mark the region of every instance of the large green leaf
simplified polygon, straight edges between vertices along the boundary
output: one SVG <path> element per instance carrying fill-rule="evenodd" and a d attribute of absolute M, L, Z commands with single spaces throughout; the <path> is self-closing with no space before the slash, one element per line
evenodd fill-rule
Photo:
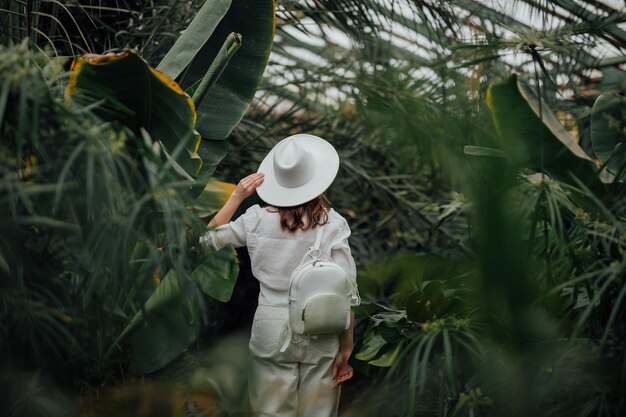
<path fill-rule="evenodd" d="M 355 356 L 356 359 L 363 361 L 369 361 L 375 359 L 381 349 L 388 343 L 379 333 L 372 331 L 368 331 L 364 337 L 365 341 L 361 349 Z"/>
<path fill-rule="evenodd" d="M 226 141 L 220 140 L 214 140 L 202 139 L 199 145 L 197 152 L 203 162 L 203 164 L 200 172 L 196 178 L 190 194 L 191 199 L 195 199 L 201 194 L 214 172 L 217 166 L 226 155 L 227 153 L 227 146 Z"/>
<path fill-rule="evenodd" d="M 545 102 L 539 100 L 532 90 L 514 75 L 504 81 L 491 84 L 487 94 L 487 104 L 492 114 L 495 125 L 507 154 L 514 164 L 565 178 L 568 172 L 585 175 L 592 172 L 588 167 L 593 161 L 583 150 L 562 125 Z"/>
<path fill-rule="evenodd" d="M 599 96 L 594 104 L 591 116 L 591 137 L 593 149 L 596 154 L 607 166 L 610 171 L 622 178 L 626 178 L 626 97 L 607 93 Z"/>
<path fill-rule="evenodd" d="M 128 344 L 135 366 L 140 373 L 144 374 L 156 371 L 170 362 L 186 349 L 198 336 L 201 325 L 200 311 L 183 295 L 179 281 L 173 269 L 164 278 L 152 295 L 146 302 L 142 311 L 137 313 L 118 338 L 117 343 L 124 342 Z"/>
<path fill-rule="evenodd" d="M 405 344 L 405 340 L 402 340 L 393 348 L 389 350 L 384 353 L 379 357 L 369 362 L 370 365 L 381 367 L 389 367 L 393 366 L 401 352 Z"/>
<path fill-rule="evenodd" d="M 188 92 L 194 91 L 215 61 L 221 59 L 227 66 L 218 65 L 220 76 L 211 86 L 198 107 L 198 118 L 196 128 L 203 138 L 196 152 L 203 162 L 201 171 L 196 178 L 196 183 L 191 191 L 192 199 L 200 195 L 216 166 L 226 156 L 226 147 L 223 141 L 240 121 L 247 110 L 256 90 L 268 61 L 273 41 L 275 22 L 275 4 L 273 0 L 238 0 L 231 5 L 231 0 L 207 0 L 192 22 L 157 67 L 173 78 L 180 78 L 180 82 Z M 230 35 L 235 32 L 238 34 L 236 38 L 243 41 L 234 57 L 219 57 L 220 50 Z"/>
<path fill-rule="evenodd" d="M 203 292 L 212 297 L 223 302 L 229 301 L 236 283 L 239 271 L 236 254 L 232 246 L 228 246 L 218 251 L 212 251 L 205 261 L 193 272 L 193 276 L 197 281 Z"/>
<path fill-rule="evenodd" d="M 220 77 L 232 58 L 241 46 L 242 41 L 241 34 L 231 33 L 227 38 L 202 79 L 196 84 L 190 88 L 194 87 L 194 93 L 190 94 L 196 106 L 199 106 L 207 94 L 215 84 Z"/>
<path fill-rule="evenodd" d="M 406 308 L 407 318 L 412 321 L 420 323 L 431 319 L 432 315 L 428 299 L 420 292 L 414 292 L 407 297 L 405 302 Z"/>
<path fill-rule="evenodd" d="M 273 41 L 275 20 L 275 5 L 273 0 L 236 0 L 232 5 L 212 34 L 209 41 L 202 46 L 191 63 L 185 70 L 180 81 L 185 89 L 203 77 L 217 55 L 223 43 L 232 32 L 240 33 L 244 42 L 198 108 L 198 119 L 196 128 L 205 139 L 224 140 L 241 119 L 248 108 L 267 64 Z M 159 66 L 176 78 L 181 70 L 180 65 L 173 66 L 169 59 Z M 174 48 L 179 44 L 189 44 L 188 40 L 181 36 Z M 194 19 L 205 19 L 200 14 Z M 188 31 L 192 29 L 193 21 Z"/>
<path fill-rule="evenodd" d="M 148 241 L 140 240 L 136 242 L 132 252 L 127 276 L 132 278 L 135 284 L 136 291 L 141 300 L 145 300 L 149 298 L 158 286 L 160 281 L 160 266 L 163 261 L 163 253 L 156 247 Z"/>
<path fill-rule="evenodd" d="M 184 70 L 194 59 L 199 52 L 209 40 L 215 29 L 230 8 L 232 0 L 207 0 L 197 13 L 192 21 L 180 37 L 158 65 L 157 69 L 163 72 L 173 79 L 179 77 Z"/>
<path fill-rule="evenodd" d="M 193 201 L 192 206 L 199 217 L 207 217 L 216 212 L 221 208 L 222 208 L 234 190 L 236 185 L 231 183 L 223 182 L 213 178 L 208 183 L 198 198 Z"/>
<path fill-rule="evenodd" d="M 195 107 L 190 97 L 172 80 L 162 73 L 152 68 L 143 59 L 133 52 L 126 51 L 117 54 L 97 55 L 88 54 L 75 59 L 72 65 L 69 85 L 67 89 L 67 96 L 86 106 L 97 104 L 94 110 L 103 120 L 120 122 L 141 137 L 140 132 L 142 128 L 149 134 L 152 140 L 160 142 L 168 153 L 174 153 L 176 162 L 191 176 L 197 175 L 202 163 L 197 153 L 200 138 L 194 134 L 193 130 L 196 119 Z"/>

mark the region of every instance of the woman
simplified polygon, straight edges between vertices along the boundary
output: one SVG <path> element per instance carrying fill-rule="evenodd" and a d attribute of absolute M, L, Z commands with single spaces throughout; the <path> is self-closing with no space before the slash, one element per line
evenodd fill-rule
<path fill-rule="evenodd" d="M 352 312 L 349 328 L 339 334 L 327 334 L 311 337 L 293 336 L 287 327 L 288 319 L 287 296 L 290 277 L 315 239 L 319 227 L 323 227 L 321 250 L 328 254 L 347 274 L 353 286 L 352 305 L 358 305 L 359 299 L 356 290 L 356 269 L 348 243 L 350 230 L 345 219 L 327 205 L 322 193 L 330 186 L 338 171 L 339 158 L 334 148 L 327 141 L 312 135 L 300 134 L 286 138 L 274 147 L 260 165 L 259 172 L 242 179 L 222 209 L 218 212 L 209 225 L 218 227 L 206 233 L 200 240 L 218 249 L 228 244 L 238 247 L 247 246 L 250 256 L 253 275 L 260 281 L 260 293 L 252 329 L 250 343 L 249 390 L 251 408 L 254 416 L 301 417 L 336 417 L 340 390 L 338 385 L 352 377 L 354 370 L 347 364 L 353 348 L 354 315 Z M 239 205 L 255 191 L 269 205 L 264 208 L 254 205 L 235 221 L 229 222 Z"/>

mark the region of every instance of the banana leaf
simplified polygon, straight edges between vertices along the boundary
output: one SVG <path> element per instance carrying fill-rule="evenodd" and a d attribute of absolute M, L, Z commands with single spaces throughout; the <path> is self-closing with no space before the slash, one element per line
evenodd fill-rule
<path fill-rule="evenodd" d="M 139 373 L 145 374 L 157 371 L 177 357 L 181 353 L 198 337 L 201 326 L 201 314 L 198 308 L 184 296 L 178 278 L 172 269 L 163 279 L 161 283 L 146 302 L 142 311 L 138 312 L 117 339 L 116 344 L 124 343 L 128 345 L 133 362 Z"/>
<path fill-rule="evenodd" d="M 495 126 L 502 141 L 502 146 L 513 165 L 532 169 L 540 172 L 544 172 L 563 180 L 569 181 L 569 171 L 580 177 L 594 176 L 592 169 L 593 161 L 583 150 L 562 125 L 545 102 L 539 100 L 530 87 L 513 75 L 505 81 L 491 84 L 488 89 L 487 96 L 487 105 L 491 112 Z"/>
<path fill-rule="evenodd" d="M 201 194 L 214 172 L 217 166 L 226 155 L 227 153 L 227 145 L 225 140 L 215 140 L 203 139 L 200 142 L 197 152 L 203 162 L 201 170 L 195 181 L 189 194 L 191 199 L 196 199 Z"/>
<path fill-rule="evenodd" d="M 207 43 L 212 34 L 231 6 L 232 0 L 207 0 L 196 14 L 193 20 L 158 65 L 157 69 L 163 72 L 173 79 L 179 77 L 184 70 L 194 59 L 199 52 Z"/>
<path fill-rule="evenodd" d="M 73 60 L 66 96 L 84 106 L 95 105 L 94 112 L 104 120 L 118 122 L 128 127 L 140 138 L 142 127 L 154 141 L 158 141 L 183 169 L 192 177 L 197 175 L 203 162 L 197 154 L 200 138 L 193 130 L 196 119 L 195 107 L 191 99 L 176 83 L 161 72 L 154 69 L 138 55 L 130 51 L 115 54 L 99 55 L 87 54 Z M 133 143 L 128 146 L 133 149 Z"/>
<path fill-rule="evenodd" d="M 199 267 L 194 270 L 192 275 L 197 282 L 204 293 L 222 302 L 228 302 L 232 295 L 234 287 L 236 283 L 239 271 L 236 255 L 233 246 L 228 246 L 218 251 L 213 251 Z"/>
<path fill-rule="evenodd" d="M 180 83 L 185 90 L 203 77 L 217 55 L 223 43 L 231 33 L 235 32 L 241 35 L 243 43 L 222 74 L 198 107 L 198 119 L 196 128 L 205 139 L 224 140 L 239 122 L 248 108 L 250 102 L 253 98 L 269 58 L 273 40 L 275 23 L 275 5 L 273 0 L 240 0 L 234 1 L 211 35 L 209 40 L 203 44 L 194 42 L 191 37 L 194 30 L 200 30 L 202 26 L 196 25 L 196 21 L 214 21 L 216 16 L 222 13 L 224 7 L 206 8 L 205 13 L 198 13 L 188 29 L 172 48 L 194 56 L 192 60 L 186 59 L 178 63 L 174 63 L 175 59 L 167 54 L 159 68 L 175 78 L 182 73 Z M 222 4 L 215 0 L 208 0 L 205 6 L 209 3 Z"/>
<path fill-rule="evenodd" d="M 170 270 L 147 300 L 142 310 L 136 314 L 118 337 L 114 346 L 124 344 L 128 346 L 134 364 L 140 374 L 152 373 L 162 368 L 187 349 L 197 338 L 201 329 L 202 313 L 199 307 L 183 294 L 178 277 L 174 270 Z M 235 251 L 230 246 L 219 251 L 207 251 L 207 259 L 191 274 L 203 292 L 223 302 L 229 301 L 239 273 Z M 145 268 L 144 257 L 148 257 L 145 245 L 138 245 L 136 251 L 138 268 Z"/>
<path fill-rule="evenodd" d="M 591 115 L 591 137 L 593 150 L 600 159 L 608 168 L 613 173 L 622 179 L 626 178 L 626 98 L 622 96 L 606 93 L 599 96 L 594 104 Z"/>
<path fill-rule="evenodd" d="M 214 171 L 216 166 L 226 155 L 226 146 L 223 142 L 243 117 L 255 93 L 268 61 L 272 46 L 275 28 L 275 4 L 273 0 L 207 0 L 190 24 L 163 59 L 157 68 L 180 82 L 187 92 L 193 92 L 219 55 L 222 46 L 232 33 L 237 33 L 237 39 L 242 40 L 242 45 L 237 50 L 237 54 L 227 58 L 230 60 L 197 107 L 199 116 L 195 128 L 203 138 L 197 152 L 203 162 L 202 168 L 190 193 L 192 199 L 199 196 Z"/>
<path fill-rule="evenodd" d="M 234 190 L 237 185 L 220 181 L 213 178 L 209 181 L 201 194 L 192 204 L 192 206 L 200 218 L 207 217 L 219 210 L 226 202 Z"/>

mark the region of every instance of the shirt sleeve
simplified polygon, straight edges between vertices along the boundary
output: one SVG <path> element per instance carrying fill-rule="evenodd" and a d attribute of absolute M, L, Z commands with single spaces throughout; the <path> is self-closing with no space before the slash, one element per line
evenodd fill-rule
<path fill-rule="evenodd" d="M 349 246 L 348 239 L 351 233 L 350 229 L 346 221 L 343 219 L 343 224 L 337 237 L 331 246 L 331 253 L 330 253 L 332 260 L 344 270 L 347 275 L 352 288 L 351 289 L 351 305 L 356 306 L 360 305 L 360 299 L 356 279 L 356 266 Z"/>
<path fill-rule="evenodd" d="M 255 228 L 258 218 L 258 214 L 256 210 L 256 206 L 251 206 L 245 213 L 235 220 L 211 230 L 209 230 L 199 238 L 200 243 L 206 246 L 209 246 L 216 250 L 219 250 L 227 245 L 231 244 L 235 247 L 242 247 L 247 245 L 247 238 L 254 226 Z"/>

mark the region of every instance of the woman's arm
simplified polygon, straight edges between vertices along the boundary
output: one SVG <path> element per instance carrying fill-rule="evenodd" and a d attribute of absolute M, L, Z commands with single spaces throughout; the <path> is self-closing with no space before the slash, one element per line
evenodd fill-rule
<path fill-rule="evenodd" d="M 209 224 L 210 227 L 217 227 L 228 223 L 239 206 L 245 199 L 254 193 L 256 189 L 260 186 L 264 179 L 264 174 L 260 173 L 255 173 L 244 178 L 240 181 L 231 195 L 225 204 L 212 219 Z"/>
<path fill-rule="evenodd" d="M 353 336 L 355 316 L 354 312 L 350 312 L 350 323 L 349 328 L 344 331 L 340 333 L 340 351 L 347 352 L 349 357 L 353 349 Z"/>
<path fill-rule="evenodd" d="M 334 360 L 332 369 L 331 376 L 334 381 L 335 385 L 340 384 L 352 378 L 353 376 L 353 368 L 347 363 L 350 357 L 353 349 L 353 339 L 354 321 L 355 317 L 353 311 L 350 314 L 350 324 L 348 329 L 340 333 L 340 348 Z"/>

